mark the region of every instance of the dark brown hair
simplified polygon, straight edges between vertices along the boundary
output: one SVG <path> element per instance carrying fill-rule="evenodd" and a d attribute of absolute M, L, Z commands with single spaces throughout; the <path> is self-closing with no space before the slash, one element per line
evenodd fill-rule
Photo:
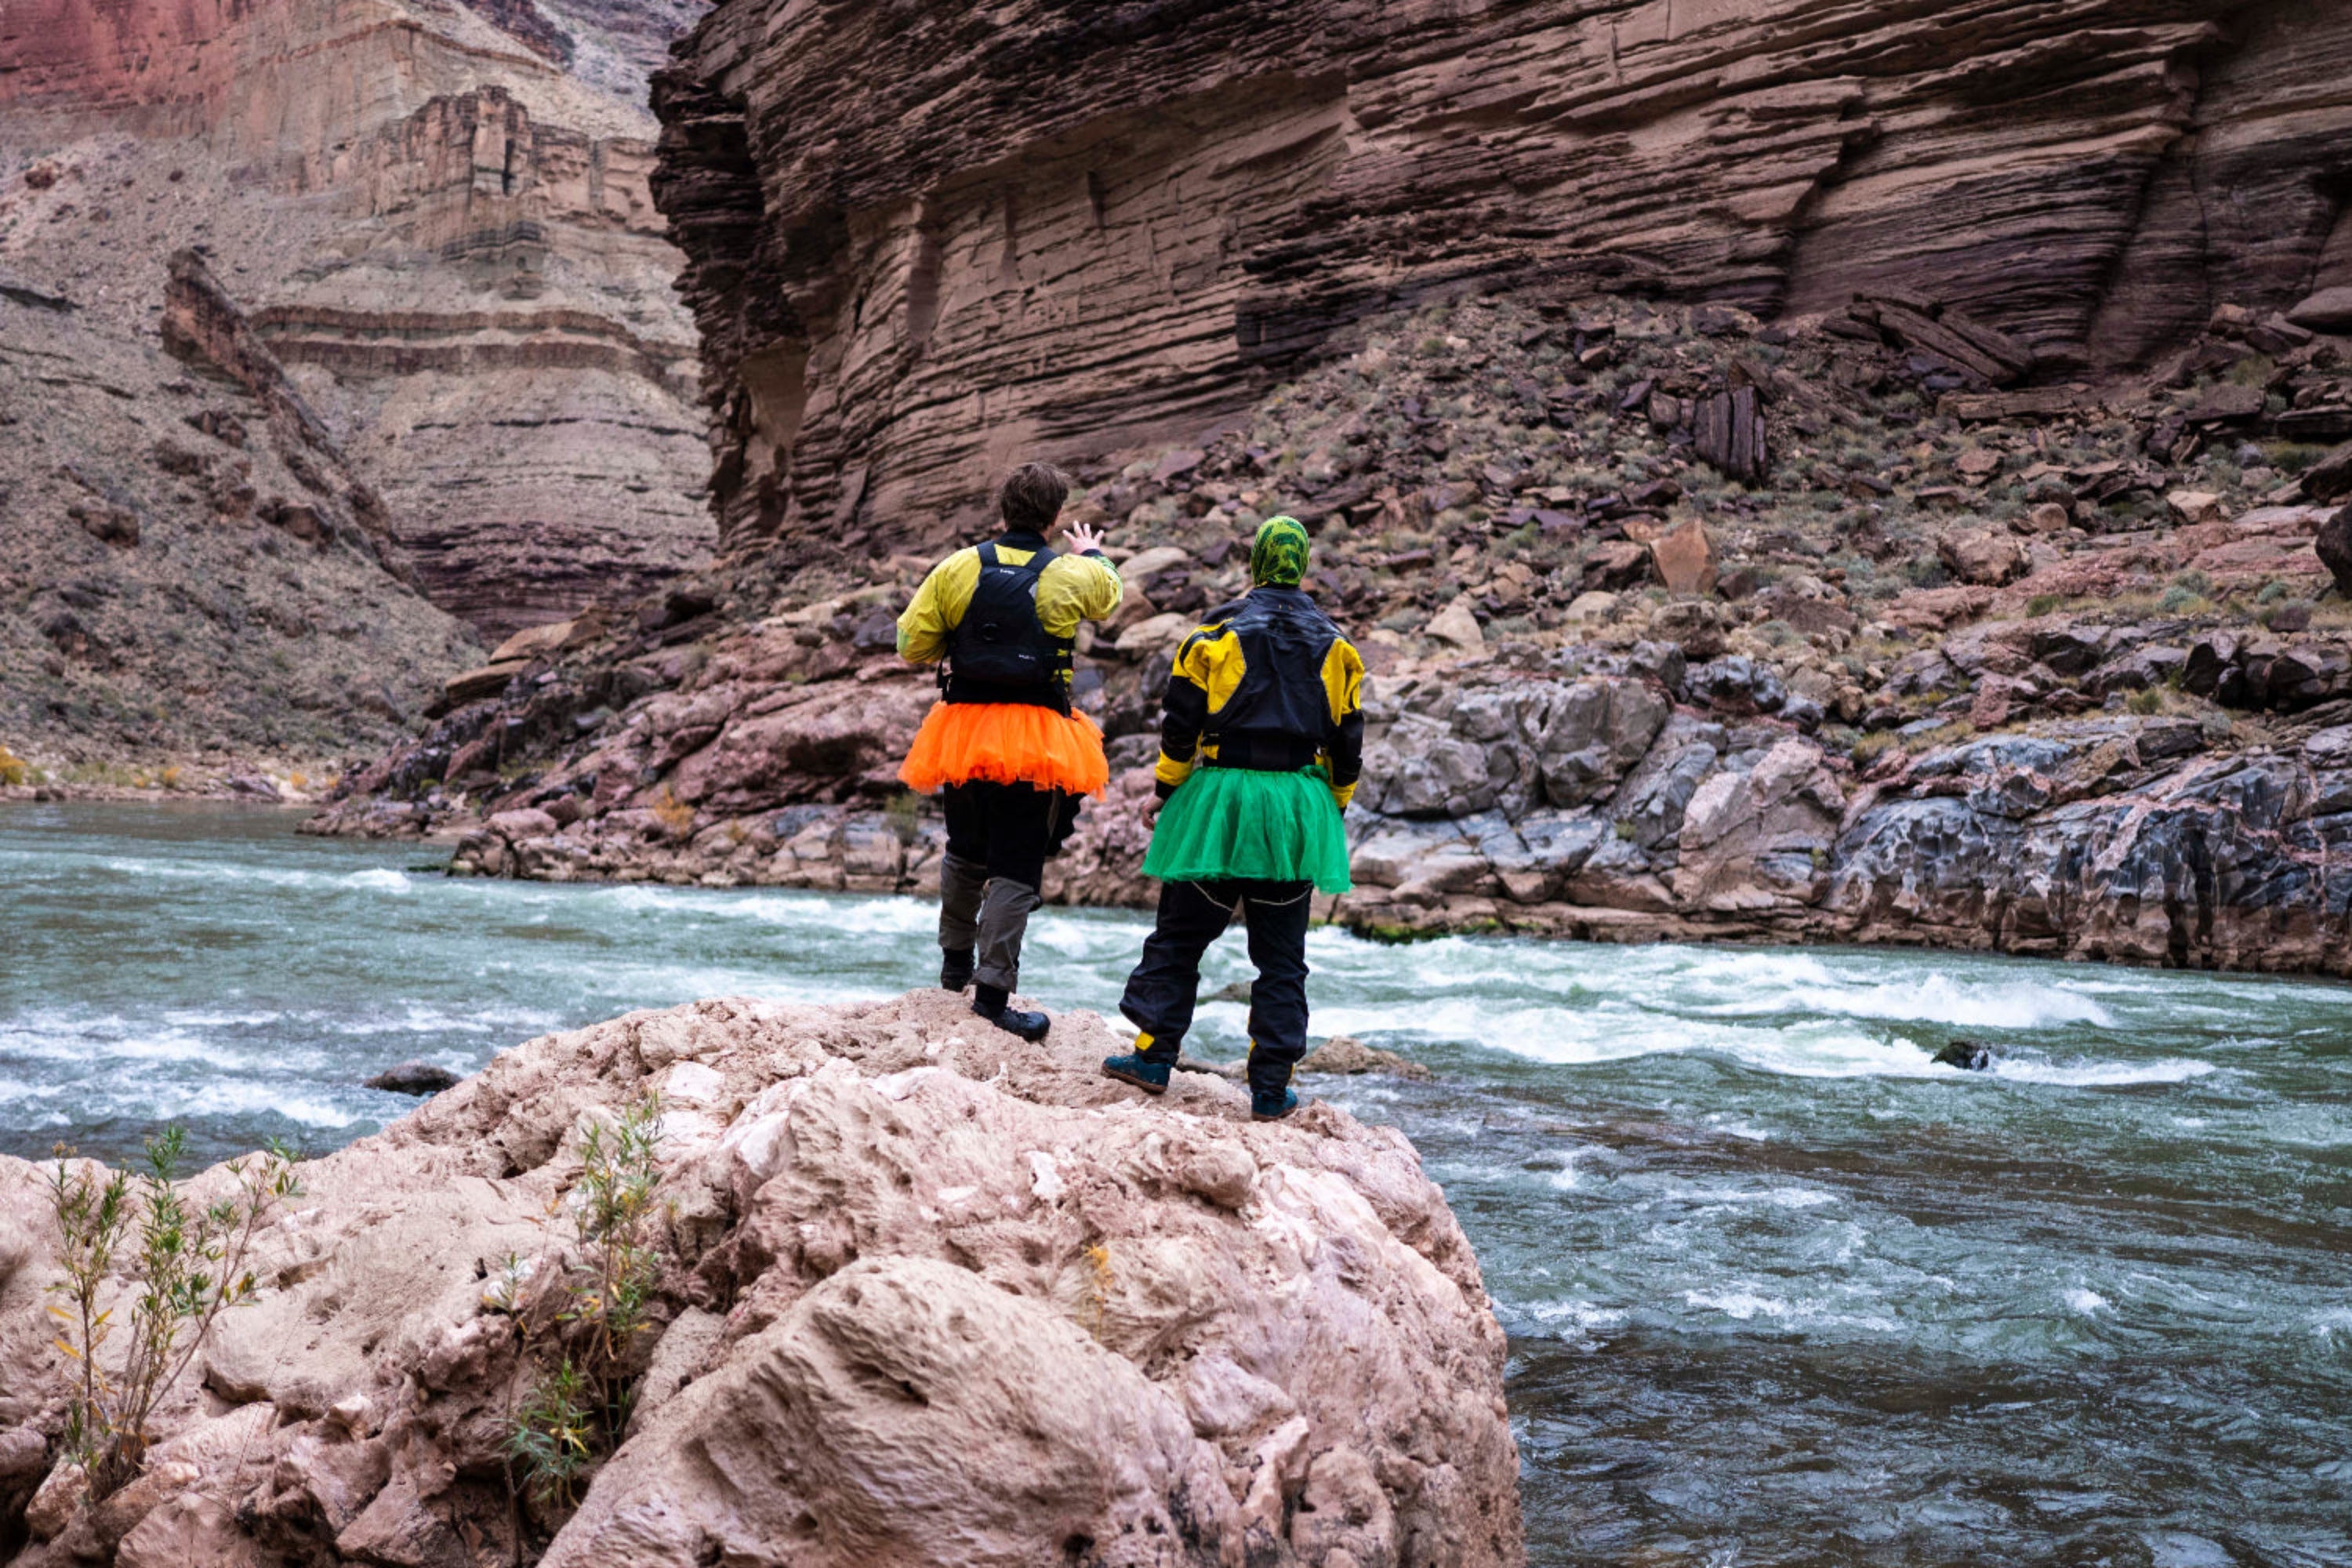
<path fill-rule="evenodd" d="M 1006 476 L 998 488 L 997 500 L 1000 515 L 1008 528 L 1043 533 L 1053 523 L 1066 499 L 1070 482 L 1067 474 L 1049 464 L 1033 462 L 1022 465 Z"/>

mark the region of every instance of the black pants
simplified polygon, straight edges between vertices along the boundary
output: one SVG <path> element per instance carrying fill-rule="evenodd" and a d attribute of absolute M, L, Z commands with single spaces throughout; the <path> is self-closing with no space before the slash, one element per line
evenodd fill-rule
<path fill-rule="evenodd" d="M 940 947 L 951 950 L 977 950 L 976 981 L 1009 992 L 1017 987 L 1020 955 L 1028 916 L 1040 903 L 1044 862 L 1058 850 L 1074 824 L 1076 802 L 1061 792 L 1030 785 L 977 782 L 945 786 L 942 798 L 949 839 L 941 868 Z"/>
<path fill-rule="evenodd" d="M 1288 1085 L 1293 1068 L 1305 1053 L 1307 1024 L 1306 938 L 1309 922 L 1311 883 L 1235 880 L 1216 882 L 1166 882 L 1161 888 L 1155 927 L 1126 986 L 1120 1010 L 1137 1027 L 1154 1036 L 1148 1059 L 1173 1062 L 1194 1016 L 1202 957 L 1238 912 L 1245 921 L 1249 955 L 1258 973 L 1251 992 L 1249 1079 L 1254 1091 L 1277 1093 Z"/>

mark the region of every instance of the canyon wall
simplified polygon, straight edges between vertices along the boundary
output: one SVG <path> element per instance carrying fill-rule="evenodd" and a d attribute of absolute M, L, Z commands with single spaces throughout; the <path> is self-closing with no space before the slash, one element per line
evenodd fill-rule
<path fill-rule="evenodd" d="M 670 289 L 679 259 L 646 193 L 656 127 L 643 106 L 645 71 L 695 6 L 661 1 L 536 9 L 531 0 L 499 0 L 470 10 L 418 0 L 30 1 L 0 17 L 0 265 L 73 305 L 82 324 L 146 346 L 163 302 L 165 257 L 193 246 L 383 499 L 391 542 L 429 599 L 489 637 L 647 590 L 707 556 L 709 539 L 690 322 Z"/>
<path fill-rule="evenodd" d="M 2352 274 L 2352 14 L 2317 0 L 1449 0 L 1100 5 L 1031 0 L 986 9 L 722 0 L 654 86 L 664 132 L 653 188 L 689 262 L 681 284 L 699 322 L 722 542 L 835 536 L 854 546 L 936 545 L 976 520 L 990 474 L 1017 453 L 1076 458 L 1199 436 L 1344 323 L 1448 289 L 1586 291 L 1598 285 L 1737 303 L 1768 316 L 1843 306 L 1856 289 L 1932 298 L 2024 343 L 2047 374 L 2098 374 L 2143 363 L 2224 301 L 2273 310 Z"/>

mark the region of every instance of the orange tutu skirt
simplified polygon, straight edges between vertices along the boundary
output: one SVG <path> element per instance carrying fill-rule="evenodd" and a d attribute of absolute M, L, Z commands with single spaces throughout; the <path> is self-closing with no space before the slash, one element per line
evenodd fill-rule
<path fill-rule="evenodd" d="M 929 710 L 898 773 L 901 780 L 915 791 L 928 795 L 945 785 L 976 782 L 1024 783 L 1080 795 L 1099 795 L 1108 782 L 1108 768 L 1099 728 L 1083 713 L 1063 714 L 1050 708 L 1026 704 L 938 702 Z"/>

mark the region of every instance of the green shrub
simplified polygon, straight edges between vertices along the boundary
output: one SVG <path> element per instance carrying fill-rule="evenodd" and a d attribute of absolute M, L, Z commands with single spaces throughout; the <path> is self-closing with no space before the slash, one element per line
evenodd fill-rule
<path fill-rule="evenodd" d="M 2284 474 L 2299 476 L 2326 456 L 2331 448 L 2326 446 L 2289 441 L 2270 443 L 2265 448 L 2271 465 Z"/>
<path fill-rule="evenodd" d="M 660 1258 L 652 1232 L 657 1210 L 659 1099 L 651 1093 L 625 1106 L 611 1122 L 584 1120 L 579 1143 L 583 1167 L 570 1195 L 576 1242 L 569 1263 L 553 1270 L 555 1343 L 534 1344 L 530 1326 L 541 1319 L 523 1299 L 523 1283 L 541 1271 L 513 1258 L 485 1303 L 512 1318 L 523 1341 L 521 1375 L 530 1374 L 529 1391 L 509 1415 L 506 1450 L 543 1507 L 571 1507 L 578 1477 L 595 1458 L 617 1446 L 632 1408 L 638 1373 L 632 1344 L 648 1324 L 660 1274 Z"/>
<path fill-rule="evenodd" d="M 69 1361 L 71 1384 L 64 1431 L 65 1454 L 83 1469 L 91 1500 L 104 1500 L 140 1474 L 152 1436 L 148 1422 L 203 1347 L 221 1312 L 252 1296 L 256 1280 L 244 1266 L 258 1227 L 280 1200 L 299 1194 L 291 1153 L 281 1145 L 228 1164 L 235 1192 L 202 1209 L 189 1206 L 175 1184 L 186 1136 L 176 1125 L 146 1141 L 146 1168 L 142 1173 L 73 1171 L 70 1150 L 58 1144 L 48 1186 L 64 1279 L 48 1288 L 67 1300 L 47 1309 L 60 1326 L 52 1344 Z M 119 1257 L 123 1262 L 129 1300 L 100 1305 Z M 120 1328 L 128 1345 L 110 1371 L 105 1351 Z"/>
<path fill-rule="evenodd" d="M 1864 734 L 1853 744 L 1851 753 L 1852 762 L 1859 768 L 1865 768 L 1898 742 L 1896 735 L 1892 731 L 1881 731 Z"/>
<path fill-rule="evenodd" d="M 2163 710 L 2165 704 L 2164 689 L 2156 686 L 2133 692 L 2126 700 L 2126 706 L 2131 712 L 2143 716 L 2153 715 Z"/>
<path fill-rule="evenodd" d="M 923 797 L 910 791 L 901 791 L 892 797 L 886 807 L 886 820 L 890 830 L 902 845 L 913 845 L 919 833 L 919 823 Z"/>
<path fill-rule="evenodd" d="M 2256 353 L 2241 360 L 2228 370 L 2227 379 L 2230 384 L 2241 386 L 2266 386 L 2276 371 L 2276 362 L 2267 355 Z"/>

